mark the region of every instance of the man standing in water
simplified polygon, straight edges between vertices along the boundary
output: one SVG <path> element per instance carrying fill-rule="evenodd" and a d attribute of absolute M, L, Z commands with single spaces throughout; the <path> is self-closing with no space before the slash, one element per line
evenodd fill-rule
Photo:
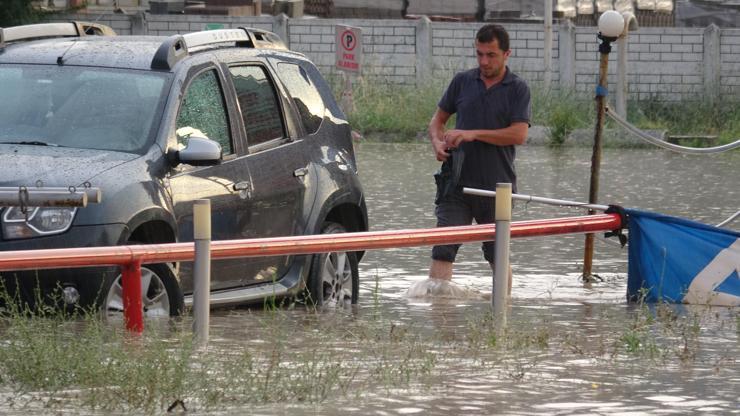
<path fill-rule="evenodd" d="M 494 190 L 498 182 L 512 183 L 512 191 L 516 193 L 516 176 L 514 168 L 515 146 L 524 144 L 528 134 L 530 114 L 530 92 L 526 83 L 510 71 L 506 64 L 511 53 L 508 34 L 502 26 L 488 23 L 477 32 L 475 43 L 478 67 L 467 71 L 456 74 L 439 102 L 428 129 L 436 159 L 443 162 L 439 173 L 435 174 L 437 189 L 435 213 L 438 227 L 465 225 L 470 225 L 474 219 L 479 224 L 494 222 L 495 200 L 491 198 L 463 194 L 462 188 L 467 187 Z M 454 261 L 460 244 L 435 246 L 432 252 L 432 260 L 427 288 L 422 294 L 434 294 L 434 283 L 451 282 Z M 484 256 L 493 270 L 494 254 L 494 242 L 483 242 Z M 457 114 L 455 129 L 446 130 L 446 123 L 452 114 Z M 511 272 L 509 277 L 511 289 Z"/>

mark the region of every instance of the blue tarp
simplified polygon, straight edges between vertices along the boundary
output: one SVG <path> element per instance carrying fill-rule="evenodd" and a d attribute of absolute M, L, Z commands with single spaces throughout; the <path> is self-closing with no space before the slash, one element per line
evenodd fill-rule
<path fill-rule="evenodd" d="M 628 298 L 637 299 L 644 294 L 645 300 L 650 302 L 663 301 L 681 303 L 740 306 L 740 232 L 715 227 L 689 220 L 643 211 L 625 209 L 628 219 L 629 241 Z"/>

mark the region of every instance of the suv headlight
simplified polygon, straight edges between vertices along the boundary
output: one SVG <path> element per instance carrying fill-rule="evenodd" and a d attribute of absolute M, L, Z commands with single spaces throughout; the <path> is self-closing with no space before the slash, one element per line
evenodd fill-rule
<path fill-rule="evenodd" d="M 61 233 L 69 229 L 71 225 L 77 210 L 75 207 L 28 207 L 26 215 L 21 211 L 20 207 L 9 207 L 4 212 L 2 216 L 2 234 L 5 239 L 17 239 L 43 236 Z"/>

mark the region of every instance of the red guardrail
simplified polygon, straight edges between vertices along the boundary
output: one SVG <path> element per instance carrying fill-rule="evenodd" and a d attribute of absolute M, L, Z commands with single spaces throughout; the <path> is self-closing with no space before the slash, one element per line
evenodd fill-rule
<path fill-rule="evenodd" d="M 215 241 L 211 243 L 211 259 L 309 254 L 338 251 L 353 251 L 457 243 L 463 243 L 493 240 L 495 236 L 495 224 L 476 225 L 409 230 L 395 230 L 285 237 Z M 194 242 L 161 244 L 12 251 L 0 252 L 0 270 L 44 269 L 116 265 L 121 267 L 125 321 L 127 329 L 137 332 L 143 331 L 143 321 L 140 284 L 130 284 L 141 280 L 140 264 L 186 261 L 193 261 L 195 255 Z M 622 225 L 619 214 L 599 214 L 584 216 L 511 222 L 511 238 L 580 233 L 589 233 L 619 229 Z"/>

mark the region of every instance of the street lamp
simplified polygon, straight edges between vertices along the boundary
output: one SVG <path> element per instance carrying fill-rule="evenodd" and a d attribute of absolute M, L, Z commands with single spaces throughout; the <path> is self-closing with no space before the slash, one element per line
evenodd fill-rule
<path fill-rule="evenodd" d="M 589 203 L 594 205 L 597 201 L 599 182 L 599 173 L 601 158 L 602 139 L 605 111 L 605 101 L 607 93 L 608 56 L 611 51 L 611 44 L 621 35 L 625 28 L 623 16 L 618 12 L 611 10 L 603 13 L 598 20 L 599 31 L 597 38 L 601 40 L 599 47 L 600 57 L 599 82 L 596 88 L 597 116 L 591 165 L 591 172 L 589 194 Z M 586 234 L 584 253 L 584 261 L 582 278 L 585 283 L 593 282 L 592 268 L 593 256 L 594 234 Z M 595 211 L 589 210 L 589 215 L 594 215 Z"/>
<path fill-rule="evenodd" d="M 612 38 L 612 41 L 619 37 L 622 33 L 624 29 L 624 18 L 618 11 L 610 10 L 605 12 L 599 17 L 598 26 L 600 32 L 600 36 L 605 37 Z"/>

